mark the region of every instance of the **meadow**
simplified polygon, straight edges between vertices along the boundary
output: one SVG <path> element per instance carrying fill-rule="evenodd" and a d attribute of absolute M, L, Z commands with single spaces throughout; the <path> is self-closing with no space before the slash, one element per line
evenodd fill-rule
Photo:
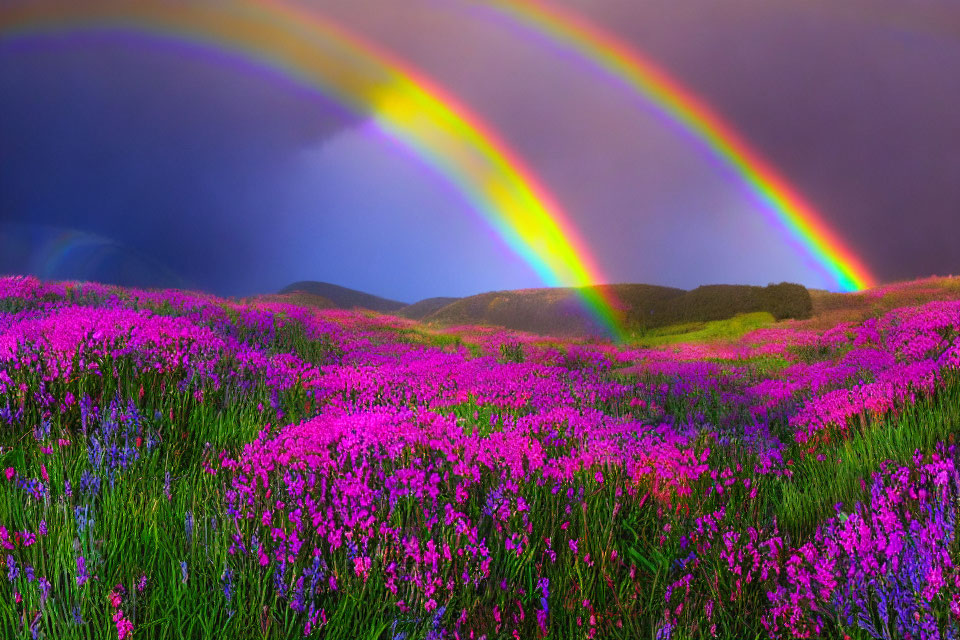
<path fill-rule="evenodd" d="M 0 637 L 61 639 L 328 638 L 492 640 L 496 638 L 878 638 L 943 639 L 960 637 L 960 546 L 955 532 L 960 486 L 955 438 L 960 425 L 960 301 L 936 300 L 887 309 L 828 327 L 772 322 L 765 316 L 683 330 L 707 341 L 630 345 L 543 337 L 473 326 L 438 329 L 386 315 L 291 305 L 278 299 L 240 303 L 197 293 L 127 290 L 99 285 L 2 278 L 0 293 Z"/>

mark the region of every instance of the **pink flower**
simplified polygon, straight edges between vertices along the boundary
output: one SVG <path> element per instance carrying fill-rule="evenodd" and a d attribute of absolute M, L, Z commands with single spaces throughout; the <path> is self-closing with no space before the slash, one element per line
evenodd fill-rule
<path fill-rule="evenodd" d="M 123 611 L 118 609 L 113 618 L 114 623 L 115 621 L 118 636 L 118 640 L 123 640 L 132 634 L 133 630 L 133 624 L 130 620 L 123 617 Z"/>
<path fill-rule="evenodd" d="M 11 480 L 15 477 L 16 473 L 15 469 L 12 467 L 8 467 L 5 471 L 5 475 L 7 480 L 9 481 Z"/>
<path fill-rule="evenodd" d="M 354 568 L 355 574 L 359 577 L 363 577 L 365 582 L 371 567 L 371 559 L 368 557 L 359 557 L 354 559 Z"/>

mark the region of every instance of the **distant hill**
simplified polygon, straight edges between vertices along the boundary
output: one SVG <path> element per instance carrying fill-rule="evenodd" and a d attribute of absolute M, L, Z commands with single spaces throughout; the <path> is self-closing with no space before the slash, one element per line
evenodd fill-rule
<path fill-rule="evenodd" d="M 320 309 L 326 309 L 337 308 L 337 305 L 330 300 L 322 296 L 302 291 L 295 291 L 288 293 L 259 295 L 251 298 L 244 299 L 244 302 L 250 303 L 254 302 L 277 303 L 281 303 L 313 308 Z"/>
<path fill-rule="evenodd" d="M 399 310 L 395 315 L 414 320 L 422 320 L 426 317 L 461 299 L 454 297 L 433 297 L 416 302 Z"/>
<path fill-rule="evenodd" d="M 628 317 L 628 323 L 640 329 L 650 329 L 685 323 L 725 320 L 740 314 L 768 312 L 777 320 L 810 318 L 813 313 L 813 304 L 809 291 L 801 285 L 789 283 L 779 283 L 763 287 L 747 285 L 704 285 L 675 297 L 661 304 L 642 308 L 643 315 Z"/>
<path fill-rule="evenodd" d="M 460 299 L 425 317 L 424 321 L 443 325 L 474 324 L 500 326 L 511 329 L 556 336 L 581 335 L 601 335 L 606 331 L 584 308 L 581 295 L 576 288 L 541 288 L 523 290 L 491 292 Z M 626 308 L 628 317 L 637 309 L 656 306 L 683 294 L 683 290 L 651 285 L 626 284 L 599 286 L 606 294 L 613 293 Z"/>
<path fill-rule="evenodd" d="M 619 302 L 625 326 L 631 331 L 642 331 L 681 323 L 704 322 L 727 319 L 743 313 L 769 312 L 777 319 L 811 317 L 812 305 L 809 293 L 800 285 L 783 283 L 766 287 L 742 285 L 708 285 L 690 291 L 674 288 L 640 284 L 600 285 L 601 292 Z M 444 325 L 471 324 L 491 325 L 535 333 L 560 336 L 604 334 L 604 329 L 584 307 L 580 292 L 574 288 L 544 288 L 512 291 L 491 292 L 460 299 L 425 317 L 423 321 Z"/>
<path fill-rule="evenodd" d="M 338 308 L 347 309 L 358 307 L 383 313 L 394 313 L 410 305 L 406 303 L 388 299 L 360 291 L 328 283 L 315 281 L 299 281 L 284 288 L 278 293 L 287 294 L 298 292 L 302 292 L 325 298 Z"/>

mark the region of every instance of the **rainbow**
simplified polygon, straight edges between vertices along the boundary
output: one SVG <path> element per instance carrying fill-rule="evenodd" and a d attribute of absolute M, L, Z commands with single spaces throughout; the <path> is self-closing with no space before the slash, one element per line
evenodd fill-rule
<path fill-rule="evenodd" d="M 538 0 L 492 0 L 474 6 L 484 11 L 494 11 L 559 46 L 578 55 L 641 98 L 645 105 L 651 103 L 695 140 L 746 187 L 773 224 L 778 227 L 844 291 L 859 290 L 874 285 L 874 277 L 858 258 L 840 240 L 811 205 L 728 124 L 701 99 L 628 44 L 575 14 Z"/>
<path fill-rule="evenodd" d="M 455 187 L 515 253 L 528 263 L 548 286 L 576 286 L 590 314 L 616 339 L 622 338 L 620 312 L 609 288 L 590 287 L 607 281 L 557 203 L 505 143 L 477 116 L 400 60 L 315 13 L 274 0 L 237 0 L 226 3 L 208 3 L 189 0 L 157 0 L 82 2 L 63 0 L 56 2 L 36 2 L 0 9 L 0 41 L 77 32 L 122 32 L 180 41 L 243 57 L 311 89 L 317 89 L 352 110 L 370 114 L 381 133 L 409 149 Z"/>

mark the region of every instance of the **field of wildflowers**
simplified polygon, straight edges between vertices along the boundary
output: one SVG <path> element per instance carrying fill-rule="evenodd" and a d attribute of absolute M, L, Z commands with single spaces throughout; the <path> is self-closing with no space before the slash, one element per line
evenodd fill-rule
<path fill-rule="evenodd" d="M 276 302 L 241 304 L 204 295 L 6 278 L 0 284 L 0 637 L 63 639 L 184 638 L 383 638 L 391 640 L 529 638 L 958 638 L 960 631 L 960 548 L 955 535 L 960 483 L 954 440 L 960 425 L 960 301 L 933 301 L 822 330 L 773 327 L 755 330 L 733 343 L 644 348 L 559 340 L 473 327 L 430 331 L 411 321 L 365 313 L 303 308 Z"/>

